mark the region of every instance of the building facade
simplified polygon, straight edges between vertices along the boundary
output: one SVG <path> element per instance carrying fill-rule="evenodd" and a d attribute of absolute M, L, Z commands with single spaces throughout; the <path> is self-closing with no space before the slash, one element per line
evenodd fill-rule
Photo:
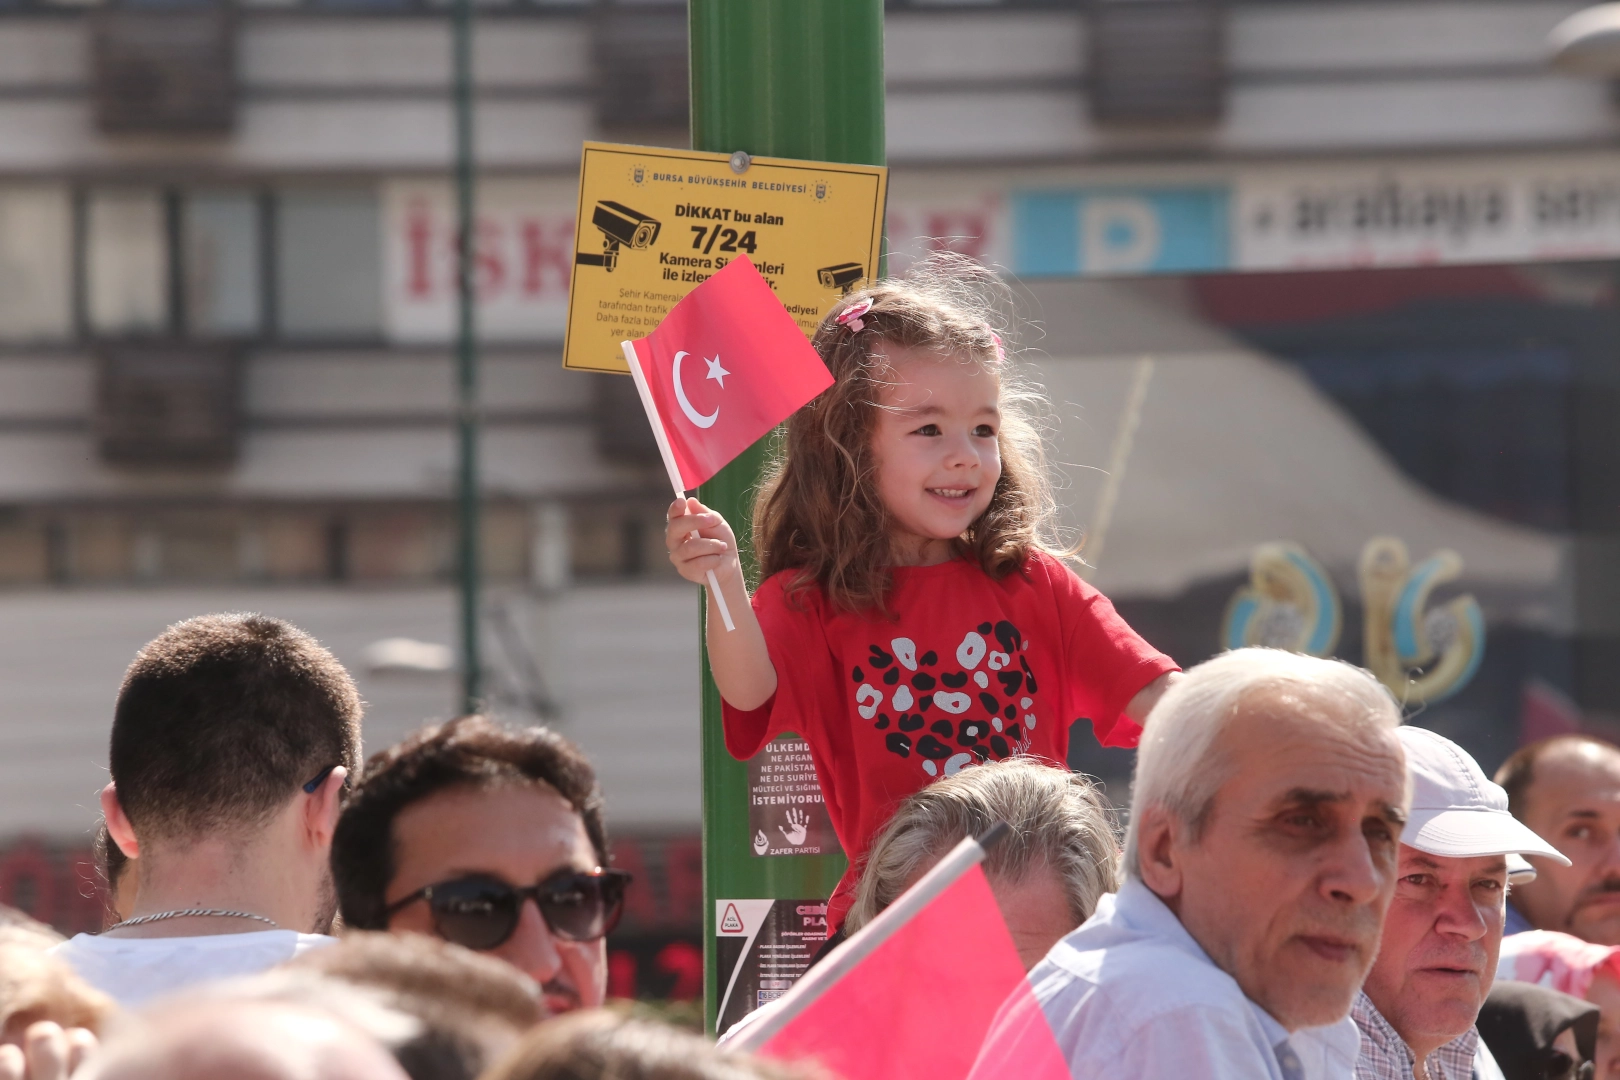
<path fill-rule="evenodd" d="M 1396 666 L 1423 674 L 1428 718 L 1493 762 L 1528 733 L 1607 725 L 1620 714 L 1620 604 L 1613 580 L 1614 262 L 1620 255 L 1620 112 L 1612 86 L 1551 70 L 1546 34 L 1581 5 L 1561 0 L 911 0 L 890 5 L 885 26 L 892 269 L 939 245 L 1008 267 L 1036 324 L 1022 342 L 1052 401 L 1066 525 L 1086 533 L 1089 573 L 1153 639 L 1187 665 L 1236 640 L 1305 641 L 1374 666 L 1389 622 Z M 250 607 L 290 617 L 331 643 L 363 684 L 371 749 L 452 708 L 454 504 L 452 137 L 448 8 L 420 0 L 246 0 L 233 4 L 0 2 L 0 642 L 0 895 L 72 924 L 99 917 L 79 899 L 112 698 L 127 658 L 167 622 L 203 610 Z M 614 974 L 620 990 L 689 992 L 697 927 L 698 757 L 693 593 L 668 572 L 661 541 L 665 480 L 628 381 L 560 369 L 582 140 L 685 145 L 685 9 L 660 3 L 494 0 L 479 6 L 475 46 L 488 655 L 497 712 L 555 722 L 598 760 L 625 856 L 652 886 Z M 1383 538 L 1406 545 L 1386 604 L 1370 557 L 1396 557 Z M 1129 761 L 1078 746 L 1075 763 L 1120 778 Z"/>

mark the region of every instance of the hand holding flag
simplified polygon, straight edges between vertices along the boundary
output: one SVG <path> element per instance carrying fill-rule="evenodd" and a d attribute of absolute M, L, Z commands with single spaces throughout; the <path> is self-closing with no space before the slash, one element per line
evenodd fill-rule
<path fill-rule="evenodd" d="M 833 383 L 833 378 L 794 320 L 746 256 L 739 256 L 677 303 L 650 336 L 621 343 L 677 498 L 707 481 L 744 450 Z M 735 628 L 712 570 L 707 579 L 727 630 Z"/>

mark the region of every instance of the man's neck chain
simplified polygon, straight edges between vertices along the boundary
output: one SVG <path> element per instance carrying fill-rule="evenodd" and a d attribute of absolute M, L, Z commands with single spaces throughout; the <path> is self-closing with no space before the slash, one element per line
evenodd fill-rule
<path fill-rule="evenodd" d="M 257 920 L 280 930 L 279 924 L 264 916 L 248 912 L 229 910 L 196 908 L 165 911 L 122 921 L 107 929 L 113 930 L 181 917 L 224 917 Z"/>

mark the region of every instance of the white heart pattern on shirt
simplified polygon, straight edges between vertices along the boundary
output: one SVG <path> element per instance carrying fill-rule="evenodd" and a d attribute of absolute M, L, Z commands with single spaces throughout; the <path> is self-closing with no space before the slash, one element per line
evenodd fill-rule
<path fill-rule="evenodd" d="M 948 652 L 960 666 L 940 670 L 938 650 L 921 648 L 911 637 L 895 637 L 884 646 L 870 643 L 867 662 L 853 669 L 857 712 L 883 735 L 885 748 L 901 758 L 914 759 L 930 778 L 944 777 L 984 760 L 998 760 L 1029 749 L 1029 731 L 1036 726 L 1037 679 L 1025 655 L 1029 644 L 1010 621 L 984 622 L 963 634 Z"/>

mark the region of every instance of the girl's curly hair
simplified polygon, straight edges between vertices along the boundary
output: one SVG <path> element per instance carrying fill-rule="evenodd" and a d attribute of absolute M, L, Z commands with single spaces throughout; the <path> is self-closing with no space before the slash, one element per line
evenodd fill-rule
<path fill-rule="evenodd" d="M 1021 380 L 1000 343 L 1012 339 L 1002 312 L 1010 310 L 1010 291 L 993 272 L 965 257 L 941 252 L 920 261 L 903 278 L 883 280 L 843 298 L 819 325 L 812 342 L 834 377 L 834 385 L 793 415 L 780 433 L 753 507 L 753 543 L 764 576 L 797 569 L 786 590 L 790 598 L 815 585 L 836 609 L 885 611 L 893 561 L 888 514 L 878 495 L 872 441 L 883 390 L 894 375 L 879 345 L 885 343 L 935 354 L 941 363 L 969 363 L 1000 377 L 1001 426 L 997 436 L 1003 470 L 987 510 L 954 542 L 957 554 L 972 558 L 995 580 L 1019 568 L 1036 549 L 1069 555 L 1054 539 L 1055 504 L 1047 478 L 1042 432 L 1036 420 L 1045 401 L 1037 388 Z M 867 299 L 872 301 L 860 331 L 838 322 L 838 315 Z"/>

